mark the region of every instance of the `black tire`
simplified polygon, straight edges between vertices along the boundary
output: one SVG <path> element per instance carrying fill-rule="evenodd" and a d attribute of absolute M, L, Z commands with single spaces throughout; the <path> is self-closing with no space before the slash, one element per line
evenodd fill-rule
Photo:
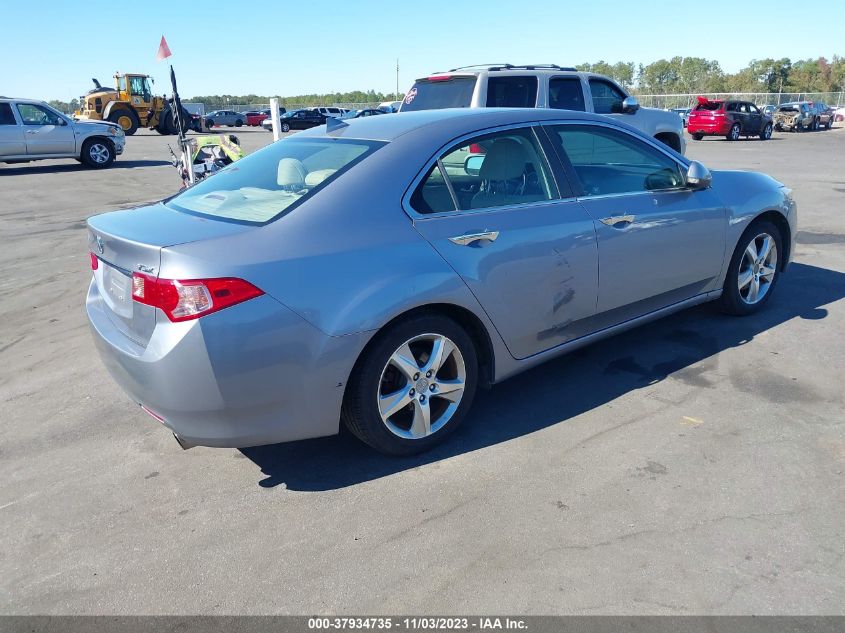
<path fill-rule="evenodd" d="M 692 133 L 692 138 L 697 141 L 699 141 L 703 139 L 704 135 L 703 133 L 694 133 L 693 135 Z"/>
<path fill-rule="evenodd" d="M 828 120 L 825 127 L 825 130 L 829 130 L 832 128 L 833 122 L 833 117 L 831 116 Z"/>
<path fill-rule="evenodd" d="M 725 138 L 729 141 L 736 141 L 740 139 L 741 128 L 739 123 L 734 123 Z"/>
<path fill-rule="evenodd" d="M 289 124 L 285 122 L 286 123 L 281 123 L 280 128 L 281 132 L 286 133 L 290 131 L 290 126 Z"/>
<path fill-rule="evenodd" d="M 356 364 L 349 379 L 342 409 L 342 419 L 351 432 L 364 442 L 381 453 L 400 456 L 416 454 L 428 450 L 441 442 L 458 427 L 470 409 L 478 381 L 478 363 L 476 350 L 472 340 L 463 328 L 452 319 L 438 315 L 420 315 L 395 323 L 376 335 Z M 418 336 L 426 334 L 442 335 L 451 340 L 457 348 L 463 358 L 465 373 L 464 391 L 460 403 L 442 427 L 429 435 L 415 439 L 401 437 L 389 429 L 380 414 L 377 399 L 383 387 L 382 376 L 390 358 L 404 343 Z M 412 388 L 415 383 L 408 382 L 399 387 L 400 391 L 410 384 L 412 399 L 419 397 Z M 396 411 L 398 415 L 415 407 L 415 401 Z M 444 402 L 442 398 L 437 400 L 440 404 Z"/>
<path fill-rule="evenodd" d="M 128 136 L 134 135 L 140 124 L 136 113 L 127 108 L 115 108 L 110 113 L 108 117 L 108 121 L 119 124 L 124 131 L 125 135 Z M 119 121 L 122 119 L 128 119 L 130 123 L 128 127 L 126 127 Z"/>
<path fill-rule="evenodd" d="M 99 169 L 109 167 L 114 161 L 116 157 L 114 145 L 107 139 L 95 137 L 87 140 L 83 144 L 80 156 L 82 163 L 91 168 Z"/>
<path fill-rule="evenodd" d="M 785 254 L 783 248 L 783 237 L 777 226 L 768 220 L 756 220 L 743 233 L 738 242 L 729 265 L 720 302 L 721 308 L 724 312 L 739 316 L 746 316 L 757 312 L 768 302 L 771 297 L 781 273 L 782 263 L 781 257 Z M 775 271 L 770 284 L 763 297 L 755 303 L 749 303 L 743 299 L 739 287 L 739 278 L 740 266 L 743 262 L 745 252 L 752 240 L 763 234 L 768 234 L 773 238 L 778 258 L 775 267 Z"/>
<path fill-rule="evenodd" d="M 760 139 L 765 141 L 770 139 L 772 135 L 773 127 L 771 123 L 767 123 L 764 127 L 760 134 Z"/>
<path fill-rule="evenodd" d="M 241 119 L 237 119 L 235 123 L 235 127 L 239 127 L 243 126 L 243 122 Z"/>

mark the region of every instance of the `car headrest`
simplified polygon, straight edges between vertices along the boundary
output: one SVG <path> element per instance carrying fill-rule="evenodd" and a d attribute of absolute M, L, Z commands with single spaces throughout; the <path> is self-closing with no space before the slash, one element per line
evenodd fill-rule
<path fill-rule="evenodd" d="M 305 179 L 307 172 L 302 164 L 299 160 L 291 158 L 284 158 L 279 161 L 277 172 L 277 184 L 284 187 L 305 188 Z"/>
<path fill-rule="evenodd" d="M 305 178 L 305 185 L 312 187 L 317 186 L 338 170 L 332 169 L 322 169 L 309 172 Z"/>
<path fill-rule="evenodd" d="M 508 138 L 503 138 L 495 141 L 485 155 L 479 174 L 482 180 L 489 180 L 498 181 L 518 178 L 523 175 L 528 156 L 524 148 L 518 141 Z"/>

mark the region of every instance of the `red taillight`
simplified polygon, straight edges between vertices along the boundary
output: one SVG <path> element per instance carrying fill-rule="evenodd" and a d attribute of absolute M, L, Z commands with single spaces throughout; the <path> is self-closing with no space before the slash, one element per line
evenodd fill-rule
<path fill-rule="evenodd" d="M 235 278 L 227 278 L 188 280 L 178 280 L 162 279 L 140 273 L 133 273 L 132 281 L 133 285 L 132 296 L 135 301 L 161 309 L 171 321 L 178 322 L 195 319 L 264 294 L 261 290 L 244 280 Z"/>
<path fill-rule="evenodd" d="M 452 79 L 452 75 L 433 75 L 435 76 L 431 76 L 427 77 L 427 80 L 431 82 L 443 81 L 447 81 Z"/>
<path fill-rule="evenodd" d="M 89 253 L 90 257 L 90 261 L 91 269 L 95 271 L 98 269 L 99 260 L 97 256 L 92 252 Z"/>
<path fill-rule="evenodd" d="M 485 148 L 481 145 L 477 143 L 474 143 L 469 145 L 468 149 L 469 153 L 478 154 L 482 154 L 486 153 Z"/>

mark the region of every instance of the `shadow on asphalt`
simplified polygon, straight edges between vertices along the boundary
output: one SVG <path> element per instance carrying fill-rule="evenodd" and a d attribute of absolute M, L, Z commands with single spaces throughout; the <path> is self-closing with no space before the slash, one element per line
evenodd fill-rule
<path fill-rule="evenodd" d="M 266 477 L 258 485 L 269 488 L 283 483 L 290 490 L 321 491 L 343 488 L 514 439 L 567 420 L 608 403 L 622 395 L 665 379 L 669 375 L 699 389 L 715 388 L 706 375 L 705 369 L 691 366 L 722 351 L 744 345 L 759 334 L 796 318 L 812 320 L 826 319 L 828 312 L 823 306 L 845 297 L 845 273 L 793 262 L 787 274 L 782 276 L 767 307 L 755 316 L 740 318 L 720 314 L 711 303 L 695 307 L 566 355 L 517 376 L 488 390 L 479 390 L 473 407 L 463 424 L 444 444 L 425 454 L 407 458 L 384 457 L 365 446 L 341 426 L 340 436 L 244 449 L 240 451 L 258 466 Z M 801 388 L 800 384 L 785 385 L 786 395 Z"/>
<path fill-rule="evenodd" d="M 83 171 L 90 171 L 94 172 L 98 170 L 84 166 L 80 163 L 74 161 L 65 164 L 51 165 L 39 165 L 19 164 L 3 165 L 0 169 L 0 176 L 7 175 L 41 174 Z M 117 169 L 128 169 L 167 165 L 171 165 L 170 161 L 162 160 L 121 160 L 119 158 L 109 167 L 105 168 L 105 171 Z"/>

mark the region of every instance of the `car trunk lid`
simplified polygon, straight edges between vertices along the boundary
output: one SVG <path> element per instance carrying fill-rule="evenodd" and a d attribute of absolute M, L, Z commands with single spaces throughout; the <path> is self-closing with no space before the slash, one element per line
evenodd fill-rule
<path fill-rule="evenodd" d="M 165 315 L 157 315 L 157 309 L 132 300 L 132 275 L 138 273 L 158 277 L 161 263 L 161 252 L 164 247 L 220 237 L 256 229 L 254 227 L 195 216 L 173 210 L 160 204 L 95 216 L 88 220 L 88 245 L 93 257 L 91 261 L 101 307 L 118 330 L 137 344 L 146 347 L 158 319 L 167 319 Z"/>

